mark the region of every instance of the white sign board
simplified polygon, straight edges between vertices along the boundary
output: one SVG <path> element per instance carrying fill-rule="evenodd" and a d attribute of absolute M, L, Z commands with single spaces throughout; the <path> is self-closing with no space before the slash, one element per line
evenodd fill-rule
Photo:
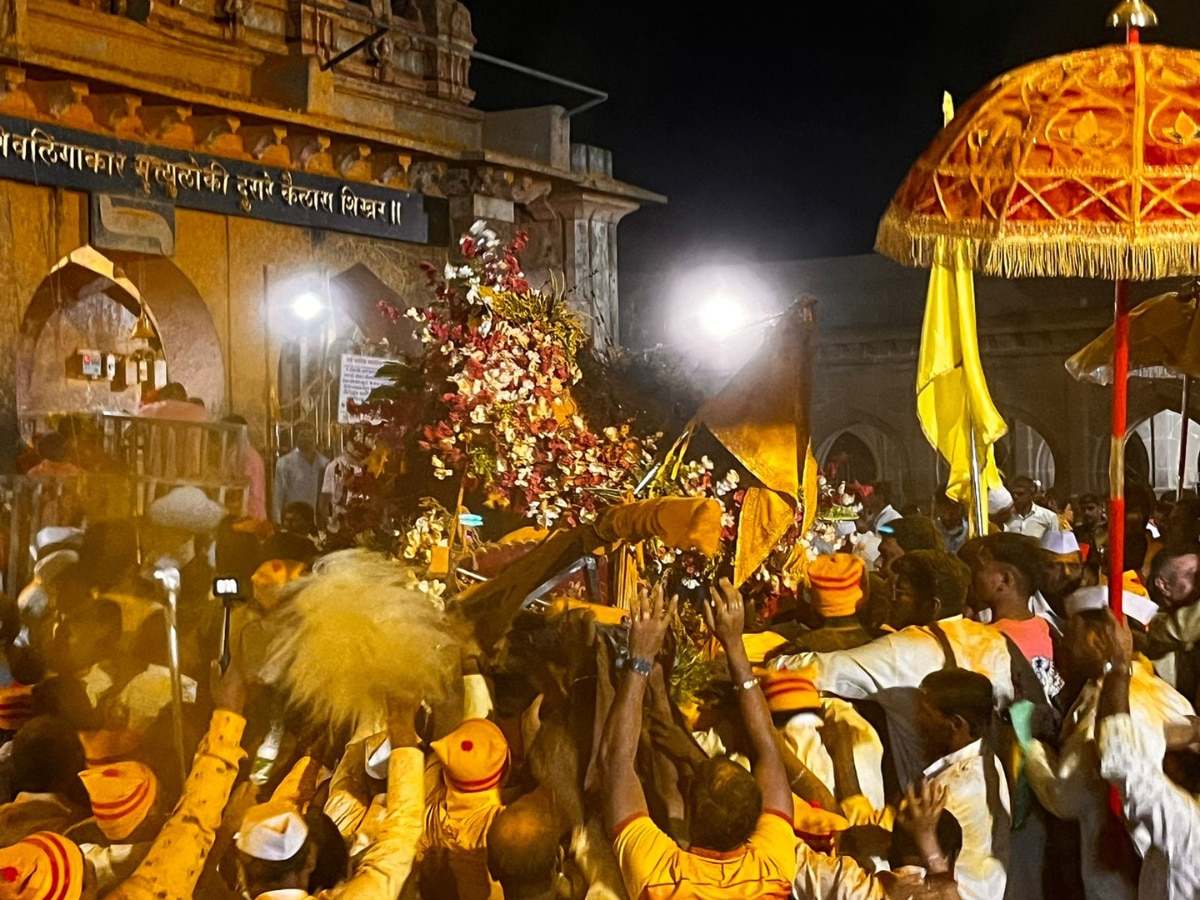
<path fill-rule="evenodd" d="M 362 421 L 364 417 L 360 415 L 354 415 L 349 412 L 347 406 L 349 399 L 362 403 L 376 387 L 389 384 L 390 380 L 377 378 L 376 374 L 383 365 L 395 361 L 384 358 L 347 354 L 341 356 L 338 422 L 344 424 Z"/>

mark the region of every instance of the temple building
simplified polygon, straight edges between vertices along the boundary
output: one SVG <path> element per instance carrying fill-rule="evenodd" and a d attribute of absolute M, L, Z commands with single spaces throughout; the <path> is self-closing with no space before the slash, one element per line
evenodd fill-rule
<path fill-rule="evenodd" d="M 607 151 L 570 142 L 570 114 L 558 106 L 485 113 L 473 107 L 470 77 L 475 40 L 467 8 L 451 0 L 0 0 L 0 265 L 6 276 L 0 284 L 0 421 L 8 454 L 62 413 L 132 414 L 145 386 L 177 381 L 205 406 L 210 420 L 235 412 L 248 419 L 250 440 L 270 459 L 293 423 L 312 421 L 327 446 L 337 442 L 343 356 L 394 356 L 405 348 L 380 344 L 378 301 L 419 302 L 426 296 L 422 261 L 442 267 L 471 223 L 485 217 L 503 237 L 521 228 L 531 236 L 523 261 L 531 274 L 554 267 L 604 339 L 617 333 L 616 228 L 622 217 L 661 196 L 615 180 Z"/>

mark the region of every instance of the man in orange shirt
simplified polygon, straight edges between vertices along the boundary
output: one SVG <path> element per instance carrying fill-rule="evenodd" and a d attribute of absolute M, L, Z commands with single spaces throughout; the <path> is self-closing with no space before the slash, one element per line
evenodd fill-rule
<path fill-rule="evenodd" d="M 643 591 L 633 603 L 628 659 L 623 678 L 605 725 L 600 751 L 606 823 L 614 837 L 614 848 L 630 900 L 656 900 L 669 897 L 719 898 L 790 898 L 796 870 L 796 841 L 792 826 L 793 801 L 783 763 L 775 741 L 770 713 L 741 641 L 745 613 L 741 594 L 725 579 L 704 607 L 707 624 L 723 646 L 754 757 L 753 776 L 725 757 L 708 760 L 697 768 L 691 784 L 687 813 L 691 842 L 690 850 L 684 851 L 649 819 L 645 796 L 634 767 L 646 685 L 678 601 L 666 602 L 660 585 L 650 596 Z"/>

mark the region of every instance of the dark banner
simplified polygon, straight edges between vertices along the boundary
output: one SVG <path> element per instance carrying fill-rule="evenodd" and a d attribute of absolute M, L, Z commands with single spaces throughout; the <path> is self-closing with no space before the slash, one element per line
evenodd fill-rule
<path fill-rule="evenodd" d="M 366 183 L 353 182 L 234 160 L 188 153 L 0 115 L 0 177 L 51 186 L 166 201 L 180 207 L 260 219 L 280 223 L 418 243 L 445 243 L 448 215 L 446 200 Z"/>

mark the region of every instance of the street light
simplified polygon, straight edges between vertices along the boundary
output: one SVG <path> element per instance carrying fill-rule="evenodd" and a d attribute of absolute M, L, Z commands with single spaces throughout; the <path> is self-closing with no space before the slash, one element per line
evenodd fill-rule
<path fill-rule="evenodd" d="M 748 320 L 746 305 L 742 299 L 730 293 L 723 292 L 714 295 L 702 303 L 697 314 L 698 322 L 702 330 L 712 337 L 722 338 L 734 334 L 747 326 Z"/>
<path fill-rule="evenodd" d="M 311 321 L 324 313 L 326 306 L 324 298 L 314 291 L 303 291 L 295 296 L 291 304 L 291 311 L 295 317 L 305 322 Z"/>
<path fill-rule="evenodd" d="M 670 292 L 665 344 L 678 347 L 683 354 L 692 358 L 707 377 L 721 378 L 730 375 L 750 359 L 761 343 L 765 326 L 781 305 L 776 292 L 750 264 L 710 264 L 689 268 L 676 278 Z"/>

